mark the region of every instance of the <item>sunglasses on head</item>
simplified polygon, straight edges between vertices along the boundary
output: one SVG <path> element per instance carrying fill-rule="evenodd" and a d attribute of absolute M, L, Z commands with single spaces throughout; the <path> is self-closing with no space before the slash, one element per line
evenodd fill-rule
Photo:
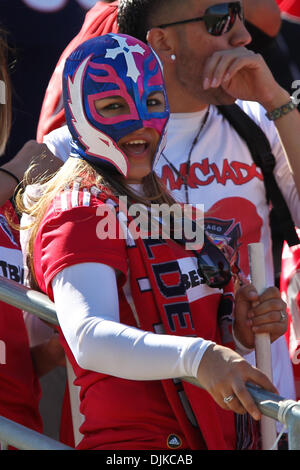
<path fill-rule="evenodd" d="M 228 284 L 231 279 L 232 275 L 230 264 L 226 257 L 224 255 L 222 251 L 210 240 L 204 232 L 204 243 L 201 252 L 194 251 L 195 256 L 196 255 L 198 263 L 198 268 L 199 272 L 202 276 L 206 284 L 210 287 L 215 288 L 219 288 L 223 287 Z"/>
<path fill-rule="evenodd" d="M 157 27 L 161 28 L 165 28 L 171 26 L 193 22 L 204 21 L 208 33 L 214 36 L 220 36 L 230 31 L 234 25 L 236 21 L 237 15 L 241 21 L 244 21 L 244 17 L 242 4 L 239 2 L 227 2 L 214 5 L 206 9 L 204 15 L 200 17 L 173 22 L 172 23 L 162 24 Z"/>

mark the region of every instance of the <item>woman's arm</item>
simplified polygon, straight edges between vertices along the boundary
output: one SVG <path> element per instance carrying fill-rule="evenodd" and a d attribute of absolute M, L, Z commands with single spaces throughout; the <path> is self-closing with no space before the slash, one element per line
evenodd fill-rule
<path fill-rule="evenodd" d="M 83 263 L 65 269 L 55 276 L 52 282 L 52 286 L 59 322 L 65 337 L 76 360 L 82 368 L 133 380 L 152 380 L 190 376 L 196 377 L 199 363 L 203 354 L 208 346 L 213 343 L 197 338 L 179 337 L 150 333 L 120 323 L 117 284 L 115 272 L 111 267 L 96 263 Z M 91 279 L 96 280 L 97 289 Z"/>
<path fill-rule="evenodd" d="M 183 337 L 153 334 L 119 323 L 119 308 L 116 276 L 113 269 L 105 265 L 94 263 L 83 263 L 65 269 L 55 276 L 52 282 L 52 286 L 59 323 L 71 350 L 79 365 L 83 368 L 133 380 L 159 380 L 189 376 L 196 377 L 203 388 L 208 391 L 220 406 L 225 409 L 229 408 L 238 413 L 249 412 L 255 420 L 260 418 L 260 413 L 245 385 L 249 381 L 272 392 L 277 391 L 266 376 L 248 363 L 238 354 L 230 349 L 199 338 Z M 233 393 L 236 399 L 225 405 L 223 398 Z M 91 280 L 97 280 L 97 289 Z"/>
<path fill-rule="evenodd" d="M 54 173 L 62 164 L 61 160 L 53 155 L 45 144 L 40 144 L 33 140 L 27 142 L 12 160 L 0 167 L 15 175 L 16 179 L 4 172 L 0 171 L 0 206 L 4 204 L 9 199 L 12 197 L 17 186 L 17 180 L 22 181 L 25 173 L 33 161 L 35 165 L 30 175 L 31 180 L 27 181 L 30 185 L 39 176 L 48 175 Z M 0 165 L 1 163 L 1 157 L 0 159 Z"/>

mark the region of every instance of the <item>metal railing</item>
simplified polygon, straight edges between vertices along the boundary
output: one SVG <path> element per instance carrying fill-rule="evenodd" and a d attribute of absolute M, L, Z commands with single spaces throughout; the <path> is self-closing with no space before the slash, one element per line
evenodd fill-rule
<path fill-rule="evenodd" d="M 0 417 L 0 450 L 7 450 L 10 445 L 11 446 L 19 450 L 74 450 L 73 448 L 65 445 L 60 442 L 28 428 L 15 422 L 1 416 Z"/>
<path fill-rule="evenodd" d="M 264 390 L 251 384 L 247 384 L 247 388 L 262 414 L 281 423 L 286 427 L 289 437 L 288 442 L 289 450 L 300 450 L 300 402 L 284 398 Z M 0 300 L 33 314 L 37 315 L 41 319 L 53 324 L 58 324 L 56 313 L 55 306 L 46 295 L 28 288 L 13 281 L 7 279 L 0 276 Z M 2 421 L 0 417 L 0 440 L 12 445 L 17 442 L 21 445 L 31 448 L 36 445 L 59 445 L 65 447 L 67 447 L 50 439 L 47 444 L 48 437 L 43 436 L 39 442 L 36 435 L 32 430 L 32 442 L 26 429 L 26 444 L 22 443 L 21 433 L 22 431 L 18 424 L 14 429 L 11 422 L 7 424 L 7 420 Z M 195 378 L 184 377 L 183 379 L 199 387 L 202 387 Z"/>
<path fill-rule="evenodd" d="M 48 322 L 53 324 L 57 324 L 57 320 L 56 313 L 53 302 L 51 302 L 47 296 L 36 291 L 27 288 L 13 281 L 7 279 L 0 276 L 0 300 L 4 302 L 31 313 Z M 19 424 L 4 417 L 0 416 L 0 445 L 1 450 L 6 450 L 10 446 L 22 450 L 75 450 L 63 444 L 62 443 Z"/>

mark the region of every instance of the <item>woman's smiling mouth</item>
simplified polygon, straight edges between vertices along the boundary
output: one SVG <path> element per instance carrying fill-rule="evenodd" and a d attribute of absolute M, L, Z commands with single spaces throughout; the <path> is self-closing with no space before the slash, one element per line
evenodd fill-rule
<path fill-rule="evenodd" d="M 132 140 L 125 143 L 121 145 L 123 149 L 127 156 L 143 156 L 149 147 L 149 142 L 145 140 L 141 139 L 135 139 L 137 140 Z"/>

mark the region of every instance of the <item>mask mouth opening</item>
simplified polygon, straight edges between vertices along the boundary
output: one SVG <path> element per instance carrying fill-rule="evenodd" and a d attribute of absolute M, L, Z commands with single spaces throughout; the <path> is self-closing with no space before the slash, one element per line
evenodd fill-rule
<path fill-rule="evenodd" d="M 141 139 L 140 140 L 136 139 L 138 140 L 127 142 L 129 143 L 120 144 L 119 147 L 124 150 L 126 154 L 129 153 L 137 156 L 142 154 L 148 149 L 150 145 L 149 142 L 147 142 Z"/>

